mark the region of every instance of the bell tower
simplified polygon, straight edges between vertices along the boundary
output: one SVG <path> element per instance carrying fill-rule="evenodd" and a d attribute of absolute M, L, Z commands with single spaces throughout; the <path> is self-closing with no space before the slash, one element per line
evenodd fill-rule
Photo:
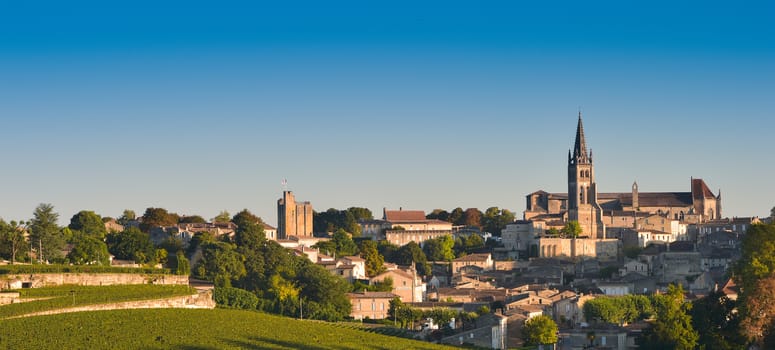
<path fill-rule="evenodd" d="M 584 132 L 581 111 L 579 114 L 574 147 L 572 153 L 569 150 L 568 169 L 568 220 L 573 221 L 578 221 L 583 230 L 583 234 L 592 238 L 597 238 L 602 228 L 602 223 L 600 223 L 600 208 L 597 202 L 597 197 L 596 184 L 594 180 L 594 169 L 593 164 L 592 151 L 587 149 Z"/>

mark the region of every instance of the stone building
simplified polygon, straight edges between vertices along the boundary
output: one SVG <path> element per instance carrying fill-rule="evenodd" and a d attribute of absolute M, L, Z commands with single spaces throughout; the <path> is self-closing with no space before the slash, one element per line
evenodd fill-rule
<path fill-rule="evenodd" d="M 721 194 L 715 196 L 702 179 L 690 179 L 690 192 L 640 192 L 637 183 L 633 184 L 630 192 L 597 193 L 592 151 L 587 149 L 582 120 L 579 112 L 574 149 L 568 153 L 568 193 L 550 193 L 540 190 L 526 195 L 526 209 L 523 215 L 524 220 L 550 222 L 560 221 L 565 222 L 574 220 L 578 221 L 583 230 L 583 234 L 592 238 L 606 238 L 606 229 L 610 227 L 624 227 L 633 228 L 637 220 L 654 214 L 677 221 L 683 224 L 699 223 L 721 218 Z"/>
<path fill-rule="evenodd" d="M 313 234 L 313 209 L 310 202 L 296 202 L 294 195 L 291 191 L 283 191 L 283 198 L 279 199 L 277 204 L 278 210 L 278 216 L 277 239 L 286 239 L 290 236 L 305 237 L 311 237 Z"/>

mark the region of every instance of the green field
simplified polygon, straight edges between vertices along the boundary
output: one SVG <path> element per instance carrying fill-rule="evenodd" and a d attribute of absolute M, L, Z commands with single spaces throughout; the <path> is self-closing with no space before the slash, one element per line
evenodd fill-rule
<path fill-rule="evenodd" d="M 29 302 L 0 306 L 0 318 L 22 315 L 36 312 L 77 306 L 112 303 L 128 301 L 158 299 L 176 296 L 196 294 L 195 290 L 187 286 L 167 285 L 126 285 L 104 286 L 82 286 L 66 285 L 57 287 L 35 288 L 17 290 L 22 298 L 43 299 Z"/>
<path fill-rule="evenodd" d="M 315 321 L 302 321 L 250 311 L 219 309 L 212 310 L 190 309 L 137 309 L 73 313 L 13 319 L 0 321 L 0 349 L 170 349 L 193 350 L 220 349 L 310 349 L 315 350 L 332 349 L 336 350 L 375 349 L 455 349 L 449 347 L 372 333 L 342 324 L 333 324 Z"/>

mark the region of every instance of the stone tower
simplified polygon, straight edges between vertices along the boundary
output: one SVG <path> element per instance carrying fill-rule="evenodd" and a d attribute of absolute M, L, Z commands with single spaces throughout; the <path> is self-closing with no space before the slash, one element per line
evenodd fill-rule
<path fill-rule="evenodd" d="M 278 200 L 278 221 L 277 234 L 279 239 L 288 239 L 289 236 L 306 237 L 312 237 L 313 233 L 313 210 L 310 202 L 296 202 L 292 191 L 283 191 L 283 198 Z"/>
<path fill-rule="evenodd" d="M 569 221 L 578 221 L 583 231 L 583 235 L 586 235 L 592 238 L 604 237 L 604 231 L 601 219 L 601 209 L 597 202 L 597 197 L 596 184 L 594 180 L 594 170 L 591 150 L 587 150 L 582 121 L 581 114 L 579 111 L 578 122 L 574 147 L 572 153 L 569 150 L 568 169 L 568 198 L 567 205 Z"/>

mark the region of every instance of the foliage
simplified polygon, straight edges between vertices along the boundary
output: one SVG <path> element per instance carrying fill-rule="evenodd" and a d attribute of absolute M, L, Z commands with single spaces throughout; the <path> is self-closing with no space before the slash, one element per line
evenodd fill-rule
<path fill-rule="evenodd" d="M 197 223 L 202 224 L 207 222 L 204 218 L 198 215 L 194 215 L 190 216 L 186 216 L 180 217 L 179 222 L 180 223 Z"/>
<path fill-rule="evenodd" d="M 126 226 L 128 224 L 132 221 L 136 220 L 136 215 L 134 211 L 132 210 L 126 209 L 125 211 L 124 209 L 122 216 L 117 219 L 117 222 L 122 225 Z"/>
<path fill-rule="evenodd" d="M 420 246 L 415 242 L 411 242 L 401 247 L 394 253 L 393 253 L 388 261 L 399 265 L 410 266 L 415 265 L 419 275 L 424 276 L 430 275 L 431 271 L 430 265 L 428 264 L 426 256 Z"/>
<path fill-rule="evenodd" d="M 214 299 L 218 306 L 241 309 L 255 310 L 259 303 L 259 299 L 254 294 L 239 288 L 223 287 L 214 288 Z"/>
<path fill-rule="evenodd" d="M 0 257 L 10 260 L 12 264 L 16 261 L 24 259 L 29 250 L 29 246 L 26 241 L 24 234 L 26 230 L 27 223 L 14 221 L 6 222 L 0 218 Z"/>
<path fill-rule="evenodd" d="M 149 207 L 146 210 L 142 217 L 142 221 L 140 224 L 140 229 L 145 232 L 149 232 L 150 228 L 157 227 L 172 226 L 177 224 L 179 220 L 179 216 L 173 213 L 169 213 L 166 209 Z"/>
<path fill-rule="evenodd" d="M 371 240 L 364 240 L 360 242 L 359 250 L 360 255 L 365 261 L 365 267 L 367 276 L 373 277 L 385 271 L 384 264 L 384 257 L 378 252 L 377 243 Z"/>
<path fill-rule="evenodd" d="M 66 257 L 68 261 L 74 264 L 81 265 L 85 264 L 90 265 L 110 265 L 110 261 L 108 249 L 104 241 L 93 235 L 89 235 L 84 233 L 79 232 L 74 236 L 73 243 L 73 247 Z"/>
<path fill-rule="evenodd" d="M 45 261 L 55 261 L 62 258 L 61 251 L 65 245 L 65 241 L 58 227 L 57 222 L 59 215 L 53 209 L 55 208 L 50 204 L 39 204 L 33 214 L 33 218 L 30 223 L 30 239 L 38 254 L 38 259 Z M 39 250 L 42 246 L 42 252 Z"/>
<path fill-rule="evenodd" d="M 174 262 L 174 266 L 170 263 L 170 268 L 174 270 L 176 275 L 190 275 L 191 271 L 190 262 L 182 251 L 178 251 L 173 258 L 170 258 L 170 262 Z"/>
<path fill-rule="evenodd" d="M 0 275 L 11 274 L 57 273 L 125 273 L 162 274 L 171 274 L 170 269 L 150 268 L 120 267 L 106 266 L 97 266 L 50 264 L 46 265 L 36 264 L 31 265 L 0 265 Z"/>
<path fill-rule="evenodd" d="M 370 210 L 366 208 L 351 207 L 345 210 L 339 210 L 332 208 L 320 213 L 316 212 L 313 213 L 313 224 L 315 232 L 335 232 L 340 229 L 352 234 L 353 237 L 360 237 L 361 233 L 361 229 L 358 220 L 372 220 L 373 216 Z"/>
<path fill-rule="evenodd" d="M 449 221 L 450 213 L 445 210 L 439 209 L 434 209 L 432 212 L 426 215 L 426 219 L 434 219 L 444 221 Z"/>
<path fill-rule="evenodd" d="M 684 303 L 684 289 L 679 285 L 670 285 L 666 294 L 653 296 L 652 303 L 656 312 L 656 319 L 651 326 L 644 331 L 643 335 L 640 339 L 640 348 L 645 349 L 663 349 L 690 350 L 695 348 L 699 337 L 697 332 L 693 329 L 691 319 L 687 312 L 691 309 L 691 303 Z"/>
<path fill-rule="evenodd" d="M 522 329 L 522 338 L 527 345 L 548 344 L 555 344 L 557 341 L 557 336 L 558 328 L 555 322 L 550 317 L 543 315 L 541 315 L 528 319 L 525 323 Z"/>
<path fill-rule="evenodd" d="M 76 306 L 102 304 L 138 300 L 148 300 L 195 294 L 195 290 L 187 286 L 177 285 L 155 285 L 144 284 L 140 285 L 89 286 L 66 285 L 53 287 L 22 289 L 18 290 L 21 299 L 41 299 L 26 302 L 0 306 L 0 318 L 27 314 L 37 312 Z"/>
<path fill-rule="evenodd" d="M 234 217 L 230 220 L 239 227 L 246 227 L 252 225 L 259 225 L 263 230 L 263 220 L 259 217 L 250 212 L 248 209 L 243 209 L 243 210 L 234 215 Z"/>
<path fill-rule="evenodd" d="M 393 282 L 392 278 L 388 277 L 381 281 L 377 281 L 372 284 L 365 284 L 358 280 L 354 282 L 352 287 L 352 291 L 358 292 L 362 291 L 379 292 L 391 292 L 393 289 Z"/>
<path fill-rule="evenodd" d="M 235 250 L 235 245 L 222 242 L 210 242 L 202 245 L 202 257 L 195 270 L 197 276 L 214 282 L 217 287 L 231 287 L 231 281 L 245 276 L 246 272 L 243 262 L 244 257 Z"/>
<path fill-rule="evenodd" d="M 425 253 L 427 260 L 434 261 L 449 261 L 454 260 L 455 256 L 453 249 L 455 242 L 451 236 L 446 235 L 424 241 L 423 252 Z"/>
<path fill-rule="evenodd" d="M 83 210 L 76 214 L 71 218 L 69 228 L 74 231 L 79 231 L 85 234 L 96 237 L 100 239 L 103 239 L 107 233 L 104 223 L 99 215 L 92 211 Z"/>
<path fill-rule="evenodd" d="M 415 349 L 420 350 L 443 349 L 456 349 L 451 347 L 367 332 L 352 323 L 346 325 L 304 321 L 243 310 L 218 309 L 212 310 L 184 309 L 140 309 L 96 312 L 85 312 L 6 320 L 0 323 L 0 348 L 11 349 L 171 349 L 348 349 L 377 348 L 385 350 Z"/>
<path fill-rule="evenodd" d="M 583 232 L 583 231 L 578 221 L 574 220 L 570 220 L 572 221 L 568 221 L 560 232 L 565 238 L 576 238 L 580 236 Z"/>
<path fill-rule="evenodd" d="M 502 210 L 497 207 L 490 207 L 484 212 L 482 219 L 482 224 L 484 232 L 489 232 L 496 235 L 500 235 L 502 229 L 504 229 L 507 224 L 514 222 L 515 218 L 515 214 L 507 209 L 502 209 Z"/>
<path fill-rule="evenodd" d="M 482 216 L 482 212 L 476 208 L 467 208 L 464 213 L 464 225 L 471 227 L 481 227 Z"/>
<path fill-rule="evenodd" d="M 126 260 L 130 260 L 141 264 L 150 262 L 154 257 L 155 253 L 153 244 L 148 233 L 143 232 L 138 228 L 134 227 L 130 227 L 121 232 L 108 234 L 106 240 L 109 252 L 119 259 Z"/>
<path fill-rule="evenodd" d="M 212 222 L 217 223 L 227 223 L 231 221 L 231 216 L 228 212 L 228 211 L 223 210 L 217 215 L 213 218 L 212 217 Z"/>
<path fill-rule="evenodd" d="M 346 256 L 351 256 L 358 253 L 358 247 L 349 234 L 345 230 L 340 228 L 335 231 L 330 241 L 320 241 L 314 246 L 327 254 L 334 255 L 334 253 L 337 257 Z"/>
<path fill-rule="evenodd" d="M 450 212 L 448 219 L 448 221 L 454 225 L 465 225 L 465 220 L 463 208 L 457 207 Z"/>
<path fill-rule="evenodd" d="M 735 281 L 742 291 L 739 301 L 742 332 L 752 339 L 757 345 L 763 345 L 765 338 L 768 334 L 775 334 L 774 324 L 775 320 L 775 293 L 773 289 L 775 285 L 775 223 L 768 224 L 757 224 L 750 226 L 742 240 L 741 257 L 735 265 Z"/>
<path fill-rule="evenodd" d="M 583 310 L 586 321 L 598 320 L 602 322 L 620 325 L 649 318 L 654 312 L 651 302 L 648 297 L 641 295 L 624 295 L 626 296 L 608 297 L 600 297 L 589 300 L 584 303 Z"/>
<path fill-rule="evenodd" d="M 747 339 L 741 334 L 739 314 L 736 309 L 736 302 L 726 297 L 722 292 L 718 291 L 711 294 L 701 299 L 694 301 L 690 312 L 693 326 L 697 331 L 699 336 L 698 343 L 708 350 L 714 349 L 725 350 L 741 349 L 745 347 L 747 343 Z"/>

